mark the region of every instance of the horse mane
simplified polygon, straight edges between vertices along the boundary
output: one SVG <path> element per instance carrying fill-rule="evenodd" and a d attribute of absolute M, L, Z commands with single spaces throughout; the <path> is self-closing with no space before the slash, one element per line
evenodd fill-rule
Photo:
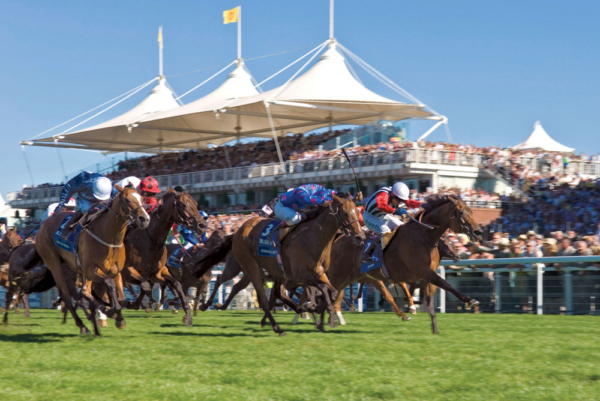
<path fill-rule="evenodd" d="M 425 204 L 423 207 L 424 213 L 428 213 L 432 211 L 438 207 L 449 202 L 459 201 L 461 199 L 457 195 L 437 194 L 433 194 L 425 198 Z"/>

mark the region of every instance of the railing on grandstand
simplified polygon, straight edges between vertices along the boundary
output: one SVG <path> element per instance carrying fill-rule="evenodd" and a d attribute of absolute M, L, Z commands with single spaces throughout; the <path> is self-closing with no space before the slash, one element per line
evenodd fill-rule
<path fill-rule="evenodd" d="M 277 163 L 184 173 L 156 176 L 161 187 L 180 185 L 184 186 L 191 185 L 223 183 L 230 181 L 259 179 L 281 176 L 285 174 L 299 174 L 313 172 L 343 170 L 349 168 L 348 163 L 342 155 L 334 157 L 289 161 L 282 164 Z M 416 163 L 463 167 L 481 167 L 494 168 L 485 155 L 465 152 L 428 149 L 414 149 L 410 148 L 391 151 L 381 150 L 363 154 L 351 155 L 352 162 L 355 168 L 384 166 L 401 163 Z M 9 193 L 7 202 L 24 200 L 43 201 L 51 202 L 57 199 L 63 187 L 58 185 L 53 187 L 35 188 Z M 573 172 L 585 172 L 590 175 L 600 177 L 600 162 L 570 162 L 568 169 Z M 509 182 L 513 181 L 509 171 L 496 170 L 503 174 Z M 529 163 L 537 164 L 530 158 Z"/>

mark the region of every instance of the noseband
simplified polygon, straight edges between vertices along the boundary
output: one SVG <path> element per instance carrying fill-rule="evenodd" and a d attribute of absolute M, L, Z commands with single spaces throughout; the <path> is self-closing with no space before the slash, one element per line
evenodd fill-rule
<path fill-rule="evenodd" d="M 334 210 L 331 202 L 329 205 L 330 212 L 329 210 L 329 215 L 333 215 L 336 220 L 338 227 L 341 231 L 346 237 L 350 237 L 352 236 L 352 232 L 351 232 L 349 227 L 353 224 L 358 221 L 358 219 L 352 220 L 345 223 L 342 221 L 342 217 L 339 214 L 339 206 L 338 208 Z"/>

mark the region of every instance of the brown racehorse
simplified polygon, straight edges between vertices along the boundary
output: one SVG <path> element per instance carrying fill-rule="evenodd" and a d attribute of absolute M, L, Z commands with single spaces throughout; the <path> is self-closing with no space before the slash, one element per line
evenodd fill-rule
<path fill-rule="evenodd" d="M 126 252 L 125 268 L 122 272 L 123 279 L 126 283 L 140 285 L 140 295 L 131 308 L 138 309 L 145 295 L 153 302 L 151 288 L 148 283 L 157 283 L 161 285 L 168 285 L 172 292 L 182 299 L 187 299 L 180 283 L 171 275 L 166 265 L 167 257 L 165 242 L 173 224 L 183 225 L 195 231 L 199 237 L 204 233 L 206 225 L 204 218 L 199 214 L 196 201 L 188 194 L 184 192 L 177 192 L 169 188 L 162 198 L 162 204 L 151 213 L 150 225 L 144 230 L 128 230 L 124 240 Z M 184 302 L 182 306 L 186 314 L 183 319 L 184 324 L 192 326 L 192 318 L 188 302 Z M 124 294 L 121 286 L 119 292 L 120 299 L 124 300 Z"/>
<path fill-rule="evenodd" d="M 77 255 L 57 247 L 54 242 L 54 235 L 67 213 L 50 216 L 42 225 L 36 238 L 36 250 L 52 274 L 69 310 L 82 334 L 88 334 L 89 330 L 84 325 L 71 302 L 71 298 L 79 301 L 82 295 L 90 304 L 91 313 L 87 317 L 93 323 L 95 336 L 100 334 L 95 316 L 96 309 L 98 309 L 105 293 L 108 294 L 111 309 L 105 312 L 110 317 L 116 316 L 116 326 L 121 329 L 125 327 L 125 323 L 118 300 L 116 281 L 122 280 L 120 273 L 125 264 L 125 252 L 123 241 L 129 221 L 133 221 L 137 227 L 143 229 L 148 226 L 150 219 L 143 207 L 141 197 L 135 189 L 115 186 L 119 193 L 81 233 L 78 240 Z M 62 271 L 64 265 L 83 276 L 84 282 L 81 296 L 77 293 L 75 281 L 68 279 Z"/>
<path fill-rule="evenodd" d="M 12 228 L 14 229 L 9 229 L 5 235 L 0 241 L 0 265 L 8 263 L 11 253 L 19 246 L 23 243 L 23 240 L 18 233 L 16 227 Z"/>
<path fill-rule="evenodd" d="M 433 228 L 428 228 L 415 221 L 410 221 L 397 229 L 385 250 L 383 254 L 384 262 L 389 274 L 389 278 L 385 277 L 380 269 L 376 269 L 367 273 L 368 277 L 393 283 L 398 282 L 411 283 L 421 280 L 450 292 L 463 302 L 468 309 L 479 304 L 479 302 L 459 292 L 449 283 L 436 273 L 440 257 L 436 245 L 443 234 L 449 229 L 456 233 L 464 233 L 475 239 L 480 238 L 482 233 L 479 226 L 473 217 L 471 209 L 458 197 L 453 195 L 432 195 L 427 198 L 423 210 L 416 214 L 419 220 Z M 432 318 L 432 327 L 434 334 L 437 333 L 437 326 L 432 302 L 428 302 L 430 314 Z M 425 298 L 434 296 L 430 291 L 426 291 Z"/>
<path fill-rule="evenodd" d="M 23 242 L 23 240 L 17 231 L 17 226 L 12 229 L 9 229 L 0 241 L 0 285 L 8 289 L 9 287 L 8 265 L 7 264 L 12 254 Z M 15 313 L 19 312 L 18 306 L 20 301 L 22 302 L 25 309 L 25 316 L 29 318 L 29 311 L 27 297 L 25 294 L 19 294 L 15 308 Z M 7 310 L 10 309 L 10 305 L 12 302 L 12 294 L 9 302 L 5 304 Z"/>
<path fill-rule="evenodd" d="M 374 279 L 361 272 L 362 249 L 359 249 L 353 244 L 343 238 L 338 238 L 333 245 L 330 260 L 333 261 L 328 271 L 328 275 L 333 285 L 340 290 L 340 294 L 334 305 L 335 312 L 339 319 L 341 324 L 345 324 L 341 311 L 341 305 L 343 298 L 342 288 L 352 283 L 357 282 L 361 284 L 358 294 L 362 294 L 362 286 L 365 284 L 371 284 L 380 292 L 384 300 L 390 303 L 395 313 L 406 321 L 405 315 L 395 302 L 393 297 L 383 281 Z M 435 248 L 439 255 L 457 260 L 458 256 L 454 247 L 442 238 Z M 408 289 L 406 283 L 395 283 L 401 287 L 410 306 L 414 305 L 411 292 Z M 436 271 L 438 266 L 437 264 L 433 269 Z"/>
<path fill-rule="evenodd" d="M 261 307 L 266 314 L 275 332 L 282 336 L 286 333 L 276 324 L 269 307 L 269 302 L 264 293 L 262 274 L 263 269 L 276 281 L 283 282 L 290 286 L 316 286 L 326 295 L 327 308 L 334 310 L 328 294 L 328 287 L 336 298 L 337 292 L 331 285 L 323 268 L 319 263 L 325 250 L 330 246 L 338 229 L 361 245 L 365 241 L 365 236 L 359 223 L 356 207 L 349 194 L 334 195 L 330 203 L 315 208 L 315 217 L 299 224 L 282 240 L 281 253 L 285 276 L 280 269 L 275 258 L 258 256 L 257 250 L 263 229 L 273 220 L 257 217 L 247 220 L 233 236 L 232 246 L 227 240 L 224 246 L 219 248 L 205 258 L 205 260 L 225 258 L 230 246 L 244 274 L 248 276 L 253 284 Z"/>
<path fill-rule="evenodd" d="M 181 263 L 181 267 L 168 266 L 169 271 L 174 278 L 181 283 L 184 295 L 188 293 L 189 288 L 196 287 L 196 294 L 194 298 L 194 316 L 196 316 L 199 308 L 205 305 L 205 298 L 200 301 L 200 297 L 205 293 L 205 289 L 209 286 L 212 276 L 212 272 L 210 269 L 201 275 L 196 274 L 199 270 L 196 264 L 199 261 L 207 254 L 217 247 L 222 246 L 225 241 L 225 233 L 221 230 L 216 230 L 210 237 L 203 246 L 194 250 L 189 249 L 189 254 L 185 254 Z M 179 245 L 167 245 L 167 250 L 170 256 L 175 250 L 181 247 Z M 162 295 L 161 299 L 166 299 L 166 289 L 163 285 L 161 288 Z"/>

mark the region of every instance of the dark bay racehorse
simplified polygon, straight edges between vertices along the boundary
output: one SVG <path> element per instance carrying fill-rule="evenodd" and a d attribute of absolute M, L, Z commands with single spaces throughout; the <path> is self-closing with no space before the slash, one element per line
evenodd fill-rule
<path fill-rule="evenodd" d="M 363 250 L 358 248 L 344 238 L 339 238 L 333 243 L 330 261 L 324 261 L 331 264 L 328 271 L 328 275 L 333 285 L 337 288 L 344 288 L 352 283 L 357 282 L 361 284 L 358 294 L 362 294 L 362 286 L 365 284 L 370 284 L 381 293 L 385 301 L 389 302 L 396 314 L 406 320 L 406 316 L 395 302 L 393 297 L 383 281 L 372 278 L 360 271 L 362 255 Z M 440 239 L 435 248 L 438 254 L 452 259 L 457 260 L 458 256 L 453 246 L 444 239 Z M 343 294 L 340 289 L 340 294 L 334 305 L 335 312 L 339 319 L 341 324 L 345 324 L 341 312 L 341 305 L 343 298 Z M 394 283 L 402 288 L 409 305 L 414 305 L 412 298 L 412 294 L 408 289 L 406 283 Z M 422 288 L 421 297 L 423 299 L 426 289 Z M 435 272 L 439 264 L 432 267 Z M 422 282 L 426 285 L 435 286 Z M 432 259 L 435 260 L 435 254 Z"/>
<path fill-rule="evenodd" d="M 257 251 L 260 238 L 264 228 L 273 220 L 258 217 L 247 220 L 234 235 L 230 247 L 245 276 L 248 276 L 256 291 L 259 303 L 275 332 L 281 335 L 286 334 L 276 323 L 271 313 L 268 300 L 265 295 L 263 284 L 263 269 L 272 279 L 290 287 L 305 286 L 314 286 L 324 292 L 328 308 L 333 309 L 327 288 L 331 290 L 332 294 L 337 298 L 337 292 L 330 283 L 326 273 L 320 263 L 324 251 L 330 247 L 338 229 L 361 245 L 366 237 L 359 223 L 356 207 L 349 194 L 333 195 L 333 200 L 327 205 L 316 207 L 315 217 L 297 225 L 283 240 L 281 246 L 281 253 L 285 276 L 281 271 L 275 258 L 259 256 Z M 228 241 L 223 245 L 203 260 L 221 259 L 229 253 Z M 294 309 L 299 310 L 293 305 L 287 304 Z"/>
<path fill-rule="evenodd" d="M 67 216 L 65 212 L 51 216 L 42 224 L 36 239 L 35 248 L 47 267 L 51 272 L 68 309 L 80 330 L 80 334 L 88 334 L 89 330 L 82 322 L 70 300 L 80 301 L 82 297 L 90 303 L 90 313 L 85 309 L 88 319 L 93 323 L 95 335 L 100 335 L 95 315 L 98 308 L 105 309 L 104 297 L 106 293 L 110 301 L 110 309 L 105 312 L 109 317 L 116 316 L 116 326 L 120 329 L 124 328 L 125 324 L 118 298 L 116 281 L 121 282 L 121 271 L 125 264 L 125 250 L 122 243 L 130 220 L 138 227 L 143 229 L 148 226 L 150 218 L 142 206 L 142 198 L 135 189 L 115 186 L 119 193 L 82 231 L 78 240 L 77 255 L 57 247 L 54 242 L 54 234 Z M 66 275 L 63 270 L 64 266 L 81 275 L 84 281 L 81 295 L 77 292 L 76 281 Z"/>
<path fill-rule="evenodd" d="M 196 288 L 196 294 L 194 298 L 194 316 L 196 316 L 198 309 L 204 306 L 206 301 L 204 298 L 200 300 L 211 280 L 212 276 L 212 272 L 209 268 L 204 274 L 198 275 L 200 269 L 197 263 L 206 255 L 216 248 L 222 246 L 225 242 L 225 233 L 221 230 L 216 230 L 202 246 L 193 250 L 189 250 L 184 256 L 180 267 L 167 266 L 172 276 L 181 283 L 184 294 L 188 294 L 189 288 Z M 167 245 L 167 251 L 170 256 L 176 249 L 181 247 L 178 245 Z M 161 290 L 162 294 L 161 299 L 166 299 L 166 287 L 162 286 Z M 201 309 L 204 311 L 209 307 Z"/>
<path fill-rule="evenodd" d="M 166 266 L 167 256 L 165 242 L 173 224 L 183 225 L 195 231 L 199 237 L 204 233 L 206 226 L 204 219 L 199 213 L 196 201 L 188 194 L 184 192 L 177 192 L 169 188 L 162 198 L 162 204 L 151 213 L 151 220 L 149 226 L 143 230 L 128 230 L 125 240 L 126 257 L 125 266 L 122 273 L 123 279 L 126 283 L 140 285 L 140 295 L 131 308 L 138 309 L 145 295 L 153 302 L 150 283 L 156 283 L 169 286 L 170 290 L 181 299 L 186 299 L 182 286 L 171 274 Z M 189 326 L 193 325 L 189 305 L 186 301 L 182 306 L 186 314 L 183 319 L 183 323 Z M 124 301 L 124 294 L 121 286 L 119 296 Z"/>
<path fill-rule="evenodd" d="M 453 195 L 432 195 L 427 197 L 425 206 L 416 216 L 420 221 L 433 227 L 429 229 L 414 221 L 410 221 L 397 229 L 384 252 L 384 262 L 389 274 L 389 278 L 384 276 L 380 268 L 366 273 L 369 277 L 379 280 L 394 283 L 398 282 L 411 283 L 421 280 L 450 292 L 463 302 L 468 309 L 479 304 L 479 302 L 459 292 L 449 283 L 436 273 L 440 258 L 437 248 L 438 242 L 444 233 L 449 229 L 456 233 L 463 233 L 468 235 L 474 240 L 480 238 L 482 233 L 479 226 L 473 217 L 471 209 L 458 197 Z M 432 329 L 435 335 L 438 331 L 432 299 L 427 299 L 432 320 Z M 426 298 L 434 296 L 429 290 L 425 294 Z"/>

